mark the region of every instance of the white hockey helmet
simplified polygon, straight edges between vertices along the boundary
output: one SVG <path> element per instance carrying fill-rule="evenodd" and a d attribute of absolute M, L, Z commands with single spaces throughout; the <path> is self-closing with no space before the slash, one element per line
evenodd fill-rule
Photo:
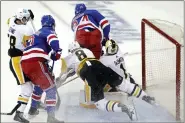
<path fill-rule="evenodd" d="M 19 8 L 17 12 L 16 13 L 15 18 L 19 20 L 24 24 L 25 24 L 29 21 L 30 17 L 30 13 L 29 13 L 28 9 Z"/>
<path fill-rule="evenodd" d="M 106 51 L 106 54 L 109 55 L 113 55 L 117 53 L 119 48 L 117 44 L 114 40 L 110 39 L 111 40 L 106 41 L 105 47 Z"/>
<path fill-rule="evenodd" d="M 72 52 L 71 53 L 75 51 L 75 50 L 80 48 L 80 46 L 78 42 L 77 41 L 73 41 L 73 42 L 69 44 L 68 48 L 68 52 Z"/>

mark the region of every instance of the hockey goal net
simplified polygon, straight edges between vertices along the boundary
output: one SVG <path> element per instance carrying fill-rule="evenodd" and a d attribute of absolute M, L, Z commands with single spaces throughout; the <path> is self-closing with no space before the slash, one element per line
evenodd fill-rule
<path fill-rule="evenodd" d="M 142 88 L 155 97 L 157 102 L 168 110 L 178 121 L 184 119 L 183 114 L 183 101 L 184 95 L 183 97 L 184 69 L 184 46 L 183 42 L 184 36 L 183 28 L 176 24 L 166 21 L 162 20 L 150 19 L 142 19 L 141 26 L 141 31 L 142 47 L 141 45 L 142 53 Z"/>

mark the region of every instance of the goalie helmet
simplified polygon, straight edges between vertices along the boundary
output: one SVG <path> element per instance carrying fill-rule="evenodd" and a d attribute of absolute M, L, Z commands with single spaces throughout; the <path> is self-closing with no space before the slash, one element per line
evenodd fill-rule
<path fill-rule="evenodd" d="M 30 14 L 28 10 L 29 9 L 23 9 L 22 8 L 18 9 L 18 11 L 16 13 L 15 18 L 19 20 L 24 24 L 28 24 L 26 23 L 28 22 L 30 18 Z"/>
<path fill-rule="evenodd" d="M 113 55 L 117 53 L 119 48 L 115 41 L 111 39 L 111 40 L 106 41 L 105 47 L 106 51 L 106 54 L 109 55 Z"/>
<path fill-rule="evenodd" d="M 80 46 L 78 42 L 77 41 L 73 41 L 73 42 L 69 44 L 68 48 L 68 52 L 69 52 L 73 53 L 75 50 L 80 48 Z"/>

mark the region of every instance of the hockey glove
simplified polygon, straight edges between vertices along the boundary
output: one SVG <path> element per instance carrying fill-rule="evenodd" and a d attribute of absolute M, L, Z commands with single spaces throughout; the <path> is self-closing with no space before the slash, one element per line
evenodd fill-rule
<path fill-rule="evenodd" d="M 106 42 L 110 39 L 108 38 L 103 37 L 105 38 L 102 40 L 102 46 L 105 46 Z"/>
<path fill-rule="evenodd" d="M 50 57 L 50 58 L 55 61 L 59 59 L 60 59 L 61 54 L 62 50 L 63 49 L 59 49 L 56 53 L 56 51 L 52 51 Z"/>
<path fill-rule="evenodd" d="M 34 19 L 34 15 L 31 9 L 28 10 L 30 14 L 30 17 L 33 21 Z"/>

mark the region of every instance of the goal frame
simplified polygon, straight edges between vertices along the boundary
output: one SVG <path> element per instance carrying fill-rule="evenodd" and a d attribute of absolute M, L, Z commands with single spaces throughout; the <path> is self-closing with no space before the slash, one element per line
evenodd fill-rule
<path fill-rule="evenodd" d="M 159 28 L 153 24 L 147 19 L 143 18 L 141 22 L 141 52 L 142 68 L 142 89 L 145 90 L 146 90 L 146 84 L 147 86 L 146 77 L 146 63 L 145 52 L 146 54 L 145 47 L 145 38 L 146 40 L 145 33 L 145 25 L 149 26 L 151 28 L 157 32 L 168 40 L 176 46 L 176 120 L 180 121 L 180 86 L 181 70 L 181 44 L 169 35 L 167 34 Z"/>

